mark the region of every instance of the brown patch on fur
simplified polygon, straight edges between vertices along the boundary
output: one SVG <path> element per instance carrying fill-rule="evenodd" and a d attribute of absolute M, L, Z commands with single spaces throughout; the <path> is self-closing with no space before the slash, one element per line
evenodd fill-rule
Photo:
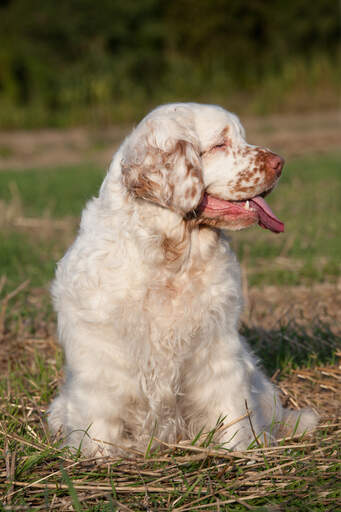
<path fill-rule="evenodd" d="M 186 148 L 187 142 L 183 140 L 178 140 L 175 145 L 175 146 L 174 150 L 170 153 L 167 153 L 168 155 L 176 152 L 180 155 L 185 156 L 186 154 Z"/>
<path fill-rule="evenodd" d="M 167 237 L 169 236 L 164 235 L 161 242 L 161 247 L 164 254 L 165 260 L 168 263 L 172 264 L 178 261 L 183 255 L 186 249 L 188 241 L 188 235 L 189 233 L 188 226 L 185 225 L 183 232 L 181 237 L 177 238 Z"/>
<path fill-rule="evenodd" d="M 254 149 L 246 146 L 238 146 L 233 149 L 233 157 L 236 159 L 238 159 L 238 157 L 242 158 L 246 158 L 249 154 L 254 152 Z"/>
<path fill-rule="evenodd" d="M 174 183 L 170 183 L 172 182 L 168 183 L 168 184 L 170 191 L 170 198 L 166 201 L 166 205 L 169 207 L 171 206 L 174 195 L 175 186 Z"/>
<path fill-rule="evenodd" d="M 194 201 L 200 190 L 203 186 L 203 182 L 200 165 L 193 156 L 193 162 L 191 156 L 193 149 L 188 141 L 178 140 L 171 151 L 163 151 L 158 148 L 151 148 L 144 157 L 144 161 L 138 164 L 135 162 L 122 162 L 122 175 L 123 183 L 132 194 L 141 199 L 145 199 L 183 214 L 197 206 Z M 181 181 L 187 178 L 188 183 L 188 192 L 181 195 L 176 188 Z M 176 172 L 176 165 L 181 165 L 181 175 Z M 187 198 L 187 203 L 183 200 Z"/>
<path fill-rule="evenodd" d="M 186 158 L 185 160 L 186 174 L 185 176 L 188 177 L 188 176 L 195 177 L 201 179 L 201 170 L 198 166 L 194 165 Z"/>
<path fill-rule="evenodd" d="M 240 173 L 240 176 L 238 181 L 243 181 L 249 180 L 254 177 L 254 175 L 258 170 L 254 168 L 252 170 L 250 169 L 245 170 Z"/>
<path fill-rule="evenodd" d="M 260 149 L 257 150 L 257 155 L 255 159 L 255 164 L 254 169 L 264 172 L 265 176 L 264 175 L 266 188 L 268 188 L 273 185 L 277 178 L 276 172 L 272 169 L 267 167 L 266 163 L 269 157 L 274 155 L 274 153 Z"/>
<path fill-rule="evenodd" d="M 236 187 L 235 190 L 239 192 L 246 193 L 253 190 L 253 186 L 247 187 L 248 186 L 244 187 L 240 186 L 241 187 Z"/>
<path fill-rule="evenodd" d="M 160 185 L 151 179 L 143 172 L 138 168 L 134 169 L 130 168 L 129 170 L 130 172 L 123 172 L 123 182 L 130 191 L 134 193 L 137 197 L 148 200 L 153 200 L 157 197 L 161 190 Z M 135 179 L 131 179 L 130 173 L 135 171 L 136 175 Z M 124 166 L 122 171 L 125 171 Z"/>
<path fill-rule="evenodd" d="M 234 153 L 235 158 L 238 155 L 245 156 L 246 153 L 255 153 L 252 167 L 240 172 L 237 180 L 234 184 L 230 181 L 227 185 L 233 194 L 242 199 L 250 198 L 262 191 L 266 191 L 272 188 L 277 180 L 276 172 L 267 166 L 267 159 L 274 154 L 261 148 L 253 149 L 252 147 L 240 150 L 235 150 Z"/>
<path fill-rule="evenodd" d="M 192 199 L 194 199 L 197 194 L 198 190 L 198 187 L 196 185 L 192 185 L 191 196 Z"/>

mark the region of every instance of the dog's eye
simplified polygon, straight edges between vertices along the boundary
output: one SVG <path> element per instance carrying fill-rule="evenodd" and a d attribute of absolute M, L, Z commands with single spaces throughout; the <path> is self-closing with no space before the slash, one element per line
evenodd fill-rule
<path fill-rule="evenodd" d="M 200 157 L 216 149 L 222 149 L 226 147 L 227 146 L 226 142 L 224 142 L 213 146 L 206 150 L 201 152 L 200 155 Z"/>

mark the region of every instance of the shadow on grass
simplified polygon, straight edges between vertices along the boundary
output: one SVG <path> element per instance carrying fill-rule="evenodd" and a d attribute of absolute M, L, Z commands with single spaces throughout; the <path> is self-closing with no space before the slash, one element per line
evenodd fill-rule
<path fill-rule="evenodd" d="M 277 370 L 281 370 L 282 375 L 289 372 L 292 368 L 303 367 L 310 367 L 318 365 L 322 365 L 335 364 L 336 358 L 336 351 L 341 349 L 341 336 L 334 332 L 331 325 L 317 320 L 315 323 L 309 326 L 305 325 L 298 325 L 294 320 L 284 325 L 280 325 L 277 329 L 267 330 L 257 327 L 251 327 L 243 324 L 241 328 L 241 333 L 246 339 L 256 354 L 260 359 L 267 373 L 271 375 Z"/>

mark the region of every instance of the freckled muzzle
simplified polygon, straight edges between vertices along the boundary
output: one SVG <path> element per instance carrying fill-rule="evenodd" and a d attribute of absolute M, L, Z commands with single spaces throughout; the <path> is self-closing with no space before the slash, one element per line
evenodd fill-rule
<path fill-rule="evenodd" d="M 279 220 L 265 200 L 264 197 L 272 191 L 282 173 L 284 163 L 284 159 L 280 156 L 266 149 L 258 148 L 254 164 L 254 169 L 258 169 L 263 171 L 263 191 L 259 191 L 259 187 L 254 187 L 254 170 L 247 170 L 242 172 L 237 183 L 239 188 L 238 192 L 243 191 L 244 198 L 236 200 L 222 199 L 206 191 L 195 213 L 205 222 L 205 219 L 209 219 L 210 224 L 214 219 L 221 225 L 225 224 L 227 229 L 241 229 L 256 223 L 262 227 L 276 233 L 284 232 L 284 224 Z"/>

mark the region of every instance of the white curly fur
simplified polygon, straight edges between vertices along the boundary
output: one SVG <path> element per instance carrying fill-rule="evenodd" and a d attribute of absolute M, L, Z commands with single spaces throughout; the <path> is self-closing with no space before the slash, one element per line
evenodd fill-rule
<path fill-rule="evenodd" d="M 273 437 L 292 431 L 300 415 L 299 432 L 312 429 L 318 417 L 310 410 L 296 412 L 283 409 L 275 388 L 258 367 L 254 357 L 238 332 L 238 320 L 242 305 L 239 265 L 221 228 L 240 229 L 254 222 L 234 219 L 204 219 L 197 210 L 205 191 L 223 199 L 241 199 L 254 196 L 273 187 L 279 177 L 270 175 L 263 162 L 270 152 L 245 143 L 243 130 L 237 117 L 216 106 L 193 104 L 172 104 L 160 107 L 149 114 L 123 143 L 115 155 L 97 198 L 92 199 L 84 209 L 77 239 L 59 263 L 52 289 L 55 308 L 58 314 L 58 335 L 65 352 L 65 382 L 49 410 L 49 425 L 53 432 L 62 431 L 65 444 L 81 449 L 86 454 L 128 454 L 131 449 L 144 451 L 152 434 L 158 439 L 168 442 L 191 438 L 203 428 L 209 431 L 223 416 L 225 425 L 244 417 L 219 433 L 217 439 L 231 449 L 245 449 L 254 438 L 246 412 L 246 399 L 255 433 Z"/>

